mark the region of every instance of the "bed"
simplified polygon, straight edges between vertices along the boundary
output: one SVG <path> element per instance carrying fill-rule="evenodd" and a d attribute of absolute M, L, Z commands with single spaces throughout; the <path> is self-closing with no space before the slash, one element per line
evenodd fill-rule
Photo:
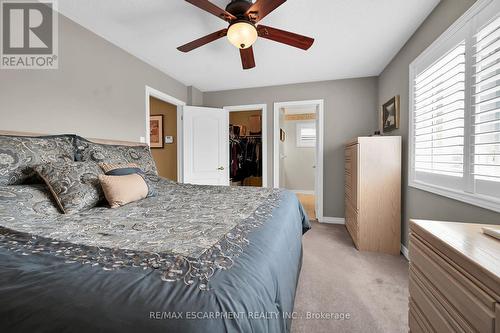
<path fill-rule="evenodd" d="M 290 330 L 295 293 L 302 260 L 302 236 L 310 227 L 306 214 L 294 194 L 281 189 L 243 188 L 181 184 L 151 174 L 150 180 L 156 195 L 115 209 L 101 205 L 73 214 L 62 214 L 54 203 L 50 192 L 43 183 L 0 185 L 0 325 L 2 332 L 138 332 L 286 332 Z M 2 148 L 0 144 L 0 169 L 2 165 Z"/>

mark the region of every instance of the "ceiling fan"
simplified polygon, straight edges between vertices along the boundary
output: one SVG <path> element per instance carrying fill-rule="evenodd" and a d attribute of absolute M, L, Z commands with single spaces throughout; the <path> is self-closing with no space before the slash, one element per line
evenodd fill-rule
<path fill-rule="evenodd" d="M 219 7 L 207 0 L 185 0 L 199 8 L 219 17 L 229 23 L 229 27 L 205 36 L 179 47 L 178 50 L 184 52 L 188 52 L 197 48 L 226 36 L 231 43 L 239 49 L 243 67 L 243 69 L 250 69 L 255 67 L 255 60 L 252 46 L 256 41 L 258 37 L 269 39 L 278 42 L 302 49 L 307 51 L 312 45 L 315 39 L 275 28 L 274 28 L 257 23 L 287 0 L 259 0 L 255 1 L 247 0 L 233 0 L 227 5 L 225 10 Z"/>

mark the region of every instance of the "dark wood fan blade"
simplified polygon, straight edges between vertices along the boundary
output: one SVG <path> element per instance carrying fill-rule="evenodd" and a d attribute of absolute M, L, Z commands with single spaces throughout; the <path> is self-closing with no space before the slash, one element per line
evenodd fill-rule
<path fill-rule="evenodd" d="M 309 37 L 274 28 L 262 25 L 258 25 L 257 29 L 260 37 L 268 39 L 302 49 L 307 50 L 311 47 L 314 42 L 314 39 Z"/>
<path fill-rule="evenodd" d="M 207 0 L 185 0 L 189 3 L 218 17 L 228 22 L 230 22 L 237 19 L 235 16 L 228 12 L 224 10 Z"/>
<path fill-rule="evenodd" d="M 286 1 L 287 0 L 258 0 L 247 10 L 246 14 L 249 19 L 255 23 L 261 20 L 270 13 Z"/>
<path fill-rule="evenodd" d="M 180 51 L 184 52 L 188 52 L 193 50 L 204 45 L 214 41 L 227 35 L 227 29 L 223 29 L 221 30 L 213 33 L 200 38 L 184 45 L 177 48 Z"/>
<path fill-rule="evenodd" d="M 240 54 L 242 62 L 243 69 L 250 69 L 255 67 L 255 61 L 254 56 L 253 49 L 254 48 L 250 47 L 245 49 L 240 49 Z"/>

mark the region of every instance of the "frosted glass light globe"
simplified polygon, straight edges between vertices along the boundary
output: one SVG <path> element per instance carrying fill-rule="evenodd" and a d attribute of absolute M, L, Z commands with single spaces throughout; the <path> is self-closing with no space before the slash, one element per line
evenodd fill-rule
<path fill-rule="evenodd" d="M 254 44 L 258 37 L 257 29 L 252 24 L 245 22 L 238 22 L 231 25 L 228 30 L 227 35 L 228 40 L 236 47 L 240 49 L 245 49 L 250 47 Z"/>

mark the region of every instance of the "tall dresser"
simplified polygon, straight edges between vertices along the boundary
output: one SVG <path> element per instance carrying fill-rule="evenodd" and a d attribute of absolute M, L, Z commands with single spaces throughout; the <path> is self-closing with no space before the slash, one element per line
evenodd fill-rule
<path fill-rule="evenodd" d="M 355 245 L 359 250 L 372 251 L 394 254 L 400 254 L 401 222 L 401 136 L 375 136 L 373 137 L 359 137 L 349 142 L 345 147 L 345 219 L 346 227 Z"/>
<path fill-rule="evenodd" d="M 482 233 L 481 228 L 486 225 L 432 221 L 416 220 L 410 222 L 410 241 L 409 248 L 410 262 L 409 285 L 409 324 L 411 333 L 428 332 L 469 332 L 500 333 L 500 241 Z"/>

